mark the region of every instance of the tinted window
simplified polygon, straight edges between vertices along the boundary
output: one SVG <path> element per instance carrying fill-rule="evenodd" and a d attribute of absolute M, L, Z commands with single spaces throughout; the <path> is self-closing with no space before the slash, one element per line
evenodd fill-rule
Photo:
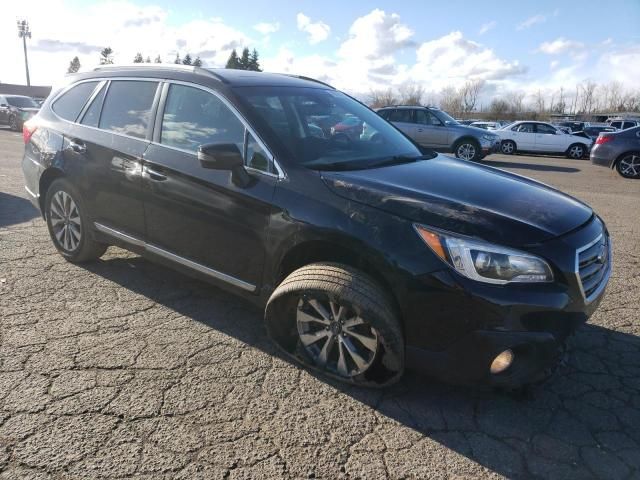
<path fill-rule="evenodd" d="M 382 110 L 377 112 L 382 118 L 387 119 L 388 119 L 389 115 L 391 111 L 392 110 L 386 109 L 388 110 Z"/>
<path fill-rule="evenodd" d="M 253 135 L 249 132 L 247 139 L 247 143 L 246 162 L 247 166 L 256 169 L 267 172 L 272 172 L 272 167 L 267 154 L 257 141 Z"/>
<path fill-rule="evenodd" d="M 112 81 L 109 87 L 100 118 L 99 127 L 108 130 L 138 138 L 145 138 L 149 123 L 151 110 L 157 86 L 157 82 L 135 81 Z"/>
<path fill-rule="evenodd" d="M 412 123 L 412 117 L 410 109 L 399 109 L 391 111 L 392 112 L 387 119 L 391 122 L 399 122 Z"/>
<path fill-rule="evenodd" d="M 81 83 L 73 87 L 65 93 L 53 103 L 52 108 L 54 112 L 62 118 L 71 121 L 75 121 L 86 102 L 99 82 L 87 82 Z"/>
<path fill-rule="evenodd" d="M 38 108 L 38 104 L 30 97 L 13 97 L 9 96 L 7 99 L 7 103 L 12 106 L 19 108 Z"/>
<path fill-rule="evenodd" d="M 101 106 L 107 89 L 103 87 L 96 97 L 93 100 L 91 104 L 85 113 L 81 122 L 82 124 L 90 126 L 97 127 L 99 122 Z"/>
<path fill-rule="evenodd" d="M 244 144 L 244 126 L 236 116 L 218 97 L 200 89 L 176 84 L 170 86 L 164 111 L 161 132 L 161 143 L 170 146 L 196 152 L 199 145 L 210 143 L 236 143 L 242 152 Z"/>
<path fill-rule="evenodd" d="M 611 126 L 620 129 L 622 126 L 622 122 L 615 121 L 610 123 Z"/>
<path fill-rule="evenodd" d="M 424 110 L 415 110 L 415 123 L 419 124 L 428 125 L 440 125 L 443 123 L 436 117 L 431 112 Z"/>
<path fill-rule="evenodd" d="M 537 124 L 536 127 L 537 133 L 544 134 L 556 134 L 556 130 L 552 127 L 547 125 L 541 124 Z"/>

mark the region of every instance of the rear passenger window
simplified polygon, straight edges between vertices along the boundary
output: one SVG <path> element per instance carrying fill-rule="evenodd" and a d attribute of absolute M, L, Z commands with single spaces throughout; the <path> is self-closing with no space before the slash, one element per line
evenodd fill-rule
<path fill-rule="evenodd" d="M 398 109 L 392 111 L 387 120 L 391 122 L 397 122 L 412 123 L 412 117 L 410 109 Z"/>
<path fill-rule="evenodd" d="M 81 83 L 73 87 L 66 92 L 53 103 L 52 108 L 55 113 L 62 118 L 69 121 L 75 122 L 80 112 L 90 96 L 99 82 L 95 81 L 96 82 L 87 82 Z"/>
<path fill-rule="evenodd" d="M 157 87 L 157 82 L 123 80 L 111 82 L 106 97 L 100 118 L 99 128 L 138 138 L 145 138 L 149 124 L 151 110 Z"/>
<path fill-rule="evenodd" d="M 199 145 L 210 143 L 235 143 L 242 152 L 244 145 L 244 126 L 232 111 L 217 96 L 197 88 L 175 84 L 171 84 L 169 90 L 164 111 L 161 132 L 161 144 L 196 152 Z"/>
<path fill-rule="evenodd" d="M 91 104 L 85 113 L 82 119 L 81 124 L 94 127 L 97 127 L 99 122 L 101 106 L 106 93 L 106 89 L 107 88 L 103 87 L 93 100 Z"/>

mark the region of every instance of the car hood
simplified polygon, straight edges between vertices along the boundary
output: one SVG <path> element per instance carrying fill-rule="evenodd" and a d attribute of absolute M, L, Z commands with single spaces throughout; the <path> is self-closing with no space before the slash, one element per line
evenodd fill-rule
<path fill-rule="evenodd" d="M 447 125 L 447 128 L 464 133 L 476 136 L 480 136 L 489 134 L 490 136 L 495 131 L 490 131 L 482 128 L 459 124 L 454 124 L 452 125 Z"/>
<path fill-rule="evenodd" d="M 19 111 L 24 112 L 30 112 L 35 114 L 35 113 L 39 112 L 40 109 L 39 108 L 31 107 L 25 107 L 23 108 L 18 108 Z"/>
<path fill-rule="evenodd" d="M 509 246 L 523 246 L 543 242 L 575 229 L 589 220 L 593 214 L 591 208 L 581 202 L 550 187 L 527 178 L 496 169 L 440 155 L 432 159 L 372 169 L 352 171 L 322 171 L 322 178 L 332 191 L 343 198 L 365 204 L 414 221 L 449 231 L 472 236 Z"/>

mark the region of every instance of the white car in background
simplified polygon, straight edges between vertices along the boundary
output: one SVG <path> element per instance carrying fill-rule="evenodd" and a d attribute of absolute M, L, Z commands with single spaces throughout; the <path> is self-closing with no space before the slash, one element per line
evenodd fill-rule
<path fill-rule="evenodd" d="M 586 136 L 565 133 L 550 123 L 530 121 L 518 121 L 492 132 L 501 138 L 500 150 L 504 154 L 513 154 L 519 151 L 542 153 L 560 153 L 575 159 L 583 158 L 590 150 L 592 143 L 592 139 Z"/>

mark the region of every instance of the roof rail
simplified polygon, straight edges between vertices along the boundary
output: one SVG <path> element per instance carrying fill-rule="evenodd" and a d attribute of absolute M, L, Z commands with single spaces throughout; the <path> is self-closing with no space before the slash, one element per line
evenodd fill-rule
<path fill-rule="evenodd" d="M 124 69 L 159 69 L 176 70 L 207 75 L 215 78 L 224 83 L 228 82 L 221 76 L 211 69 L 190 65 L 159 63 L 133 63 L 131 64 L 113 64 L 101 65 L 93 68 L 93 71 Z"/>
<path fill-rule="evenodd" d="M 323 85 L 335 90 L 335 87 L 325 82 L 309 77 L 301 75 L 289 74 L 282 74 L 293 78 L 297 78 L 303 80 L 309 81 Z"/>

